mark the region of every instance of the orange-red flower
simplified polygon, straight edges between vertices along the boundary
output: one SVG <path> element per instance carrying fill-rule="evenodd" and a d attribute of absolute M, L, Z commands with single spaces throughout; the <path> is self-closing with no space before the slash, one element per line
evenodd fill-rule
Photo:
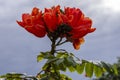
<path fill-rule="evenodd" d="M 69 33 L 70 35 L 71 33 L 71 37 L 70 37 L 73 43 L 73 45 L 75 49 L 79 49 L 79 48 L 82 42 L 83 43 L 84 42 L 83 39 L 84 36 L 89 33 L 94 32 L 96 28 L 91 28 L 92 22 L 93 21 L 89 18 L 84 16 L 84 15 L 80 9 L 76 8 L 71 8 L 67 7 L 66 9 L 65 7 L 65 14 L 64 12 L 65 15 L 63 17 L 64 22 L 69 25 L 72 29 Z"/>
<path fill-rule="evenodd" d="M 92 24 L 92 20 L 90 18 L 86 17 L 85 16 L 79 8 L 74 8 L 66 7 L 63 11 L 61 10 L 59 5 L 57 6 L 55 6 L 49 9 L 45 8 L 44 12 L 42 14 L 42 11 L 39 11 L 39 9 L 35 7 L 35 9 L 34 7 L 31 14 L 27 14 L 27 13 L 22 15 L 22 21 L 17 21 L 18 24 L 24 28 L 29 32 L 33 34 L 38 37 L 44 37 L 47 33 L 49 37 L 49 38 L 54 39 L 58 39 L 60 37 L 66 37 L 67 40 L 73 43 L 74 48 L 78 50 L 80 47 L 80 46 L 84 41 L 84 36 L 88 34 L 89 33 L 94 32 L 96 28 L 92 28 L 91 26 Z"/>
<path fill-rule="evenodd" d="M 35 7 L 35 9 L 34 7 L 31 14 L 25 13 L 26 14 L 22 14 L 22 21 L 17 21 L 18 24 L 24 28 L 29 32 L 33 34 L 38 37 L 44 37 L 46 33 L 46 31 L 42 17 L 42 12 L 40 11 L 39 13 L 39 9 Z"/>
<path fill-rule="evenodd" d="M 84 38 L 80 38 L 78 39 L 74 39 L 73 44 L 74 47 L 77 51 L 80 47 L 80 45 L 84 43 Z"/>
<path fill-rule="evenodd" d="M 46 9 L 45 7 L 45 11 L 43 17 L 45 23 L 47 27 L 50 32 L 54 32 L 61 23 L 63 22 L 61 17 L 60 6 L 59 5 L 57 6 L 55 8 L 55 6 L 50 9 Z"/>

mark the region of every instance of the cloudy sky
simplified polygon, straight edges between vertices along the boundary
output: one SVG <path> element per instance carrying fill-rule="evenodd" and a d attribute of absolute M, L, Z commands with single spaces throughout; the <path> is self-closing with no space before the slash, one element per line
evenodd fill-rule
<path fill-rule="evenodd" d="M 120 21 L 119 23 L 120 15 L 120 10 L 119 6 L 120 2 L 119 0 L 15 0 L 17 1 L 9 0 L 0 0 L 0 75 L 9 72 L 15 72 L 26 73 L 30 75 L 34 75 L 35 74 L 39 71 L 42 64 L 43 63 L 37 63 L 36 61 L 36 57 L 39 53 L 41 51 L 46 51 L 50 49 L 50 42 L 47 37 L 41 39 L 34 36 L 26 31 L 22 28 L 17 25 L 16 20 L 21 20 L 21 14 L 24 13 L 30 13 L 33 7 L 37 7 L 41 9 L 42 11 L 46 7 L 48 8 L 55 5 L 61 5 L 61 8 L 64 8 L 64 6 L 81 8 L 80 9 L 84 12 L 84 14 L 89 17 L 93 20 L 93 27 L 97 28 L 97 29 L 94 33 L 90 34 L 85 37 L 85 43 L 82 45 L 80 50 L 74 50 L 72 44 L 68 43 L 62 46 L 62 48 L 64 48 L 70 52 L 72 52 L 81 59 L 92 60 L 97 60 L 113 63 L 117 61 L 116 57 L 120 56 L 120 30 L 119 32 L 120 26 Z M 68 72 L 68 75 L 72 77 L 75 80 L 83 79 L 84 80 L 89 80 L 89 78 L 84 78 L 84 73 L 83 75 L 79 75 L 75 73 L 72 74 Z"/>

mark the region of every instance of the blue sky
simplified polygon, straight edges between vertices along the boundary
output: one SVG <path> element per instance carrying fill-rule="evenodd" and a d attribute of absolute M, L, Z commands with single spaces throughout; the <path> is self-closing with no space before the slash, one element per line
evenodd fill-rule
<path fill-rule="evenodd" d="M 120 21 L 119 23 L 120 15 L 120 10 L 119 6 L 120 2 L 119 0 L 113 1 L 114 0 L 109 0 L 109 2 L 107 2 L 108 0 L 58 0 L 15 0 L 17 1 L 9 0 L 0 0 L 0 75 L 9 72 L 15 72 L 26 73 L 30 75 L 34 75 L 35 74 L 39 71 L 42 64 L 43 63 L 37 63 L 36 61 L 36 57 L 39 53 L 41 51 L 46 51 L 50 49 L 50 42 L 47 37 L 43 38 L 38 38 L 29 33 L 22 28 L 17 25 L 16 20 L 21 20 L 21 14 L 24 13 L 30 13 L 33 7 L 37 7 L 41 9 L 42 11 L 46 7 L 48 8 L 55 5 L 61 5 L 62 9 L 64 6 L 80 8 L 86 16 L 90 17 L 93 21 L 93 27 L 97 28 L 97 29 L 94 33 L 90 34 L 88 34 L 85 38 L 85 43 L 82 45 L 80 50 L 74 50 L 72 44 L 68 43 L 62 46 L 61 48 L 64 48 L 70 52 L 72 52 L 81 59 L 92 60 L 98 61 L 98 60 L 107 62 L 112 63 L 117 61 L 116 57 L 120 56 L 120 30 L 119 32 L 120 26 Z M 73 80 L 77 80 L 81 79 L 86 80 L 84 79 L 89 80 L 88 78 L 84 78 L 84 73 L 83 75 L 79 75 L 75 73 L 72 74 L 68 72 L 67 74 L 71 76 Z"/>

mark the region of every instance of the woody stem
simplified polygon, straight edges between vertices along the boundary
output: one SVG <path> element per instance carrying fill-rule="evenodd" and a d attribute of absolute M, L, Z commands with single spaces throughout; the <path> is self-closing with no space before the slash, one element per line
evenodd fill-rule
<path fill-rule="evenodd" d="M 55 40 L 53 40 L 51 45 L 51 49 L 50 54 L 54 56 L 55 50 L 56 49 Z"/>
<path fill-rule="evenodd" d="M 55 42 L 57 41 L 53 38 L 51 39 L 50 39 L 52 43 L 51 46 L 51 48 L 50 55 L 54 56 L 55 51 L 56 47 Z M 45 73 L 49 72 L 52 64 L 53 63 L 49 64 L 50 65 L 46 68 Z"/>

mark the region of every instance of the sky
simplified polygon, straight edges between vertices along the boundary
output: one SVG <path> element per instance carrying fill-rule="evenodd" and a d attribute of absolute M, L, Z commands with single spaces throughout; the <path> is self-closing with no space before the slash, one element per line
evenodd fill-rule
<path fill-rule="evenodd" d="M 49 8 L 56 5 L 60 5 L 62 9 L 66 6 L 67 7 L 73 7 L 80 8 L 86 16 L 90 17 L 92 19 L 93 23 L 92 27 L 96 27 L 96 31 L 94 33 L 88 34 L 85 38 L 85 43 L 81 46 L 80 50 L 74 50 L 74 49 L 71 43 L 67 43 L 60 47 L 65 49 L 69 52 L 71 52 L 81 59 L 91 60 L 96 61 L 103 61 L 109 63 L 113 63 L 117 61 L 117 57 L 119 57 L 120 55 L 120 30 L 119 32 L 120 26 L 120 21 L 119 23 L 120 15 L 120 10 L 119 6 L 120 2 L 119 0 L 72 0 L 15 0 L 17 1 L 9 0 L 0 0 L 0 75 L 3 74 L 10 72 L 14 72 L 25 73 L 29 75 L 35 75 L 40 69 L 43 64 L 44 63 L 37 63 L 36 58 L 37 55 L 42 51 L 46 51 L 50 50 L 50 44 L 51 44 L 48 38 L 46 37 L 42 38 L 38 38 L 33 35 L 29 33 L 19 26 L 16 22 L 16 20 L 21 20 L 21 17 L 22 13 L 31 13 L 31 11 L 33 7 L 37 7 L 41 9 L 42 10 L 44 10 L 44 8 Z M 90 80 L 89 78 L 85 78 L 84 75 L 79 75 L 76 73 L 72 73 L 67 72 L 68 75 L 74 79 L 72 80 Z"/>

